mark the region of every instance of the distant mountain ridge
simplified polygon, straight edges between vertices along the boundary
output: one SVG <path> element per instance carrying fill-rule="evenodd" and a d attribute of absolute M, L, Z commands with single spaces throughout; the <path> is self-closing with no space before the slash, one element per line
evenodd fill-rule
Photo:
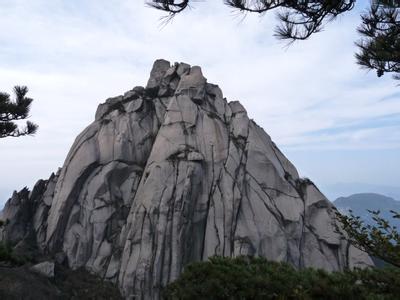
<path fill-rule="evenodd" d="M 400 186 L 396 186 L 373 184 L 352 182 L 348 182 L 346 183 L 338 183 L 323 185 L 318 186 L 320 189 L 329 200 L 333 201 L 339 197 L 348 196 L 356 194 L 378 194 L 387 196 L 392 198 L 396 200 L 400 200 Z"/>
<path fill-rule="evenodd" d="M 333 202 L 336 207 L 343 213 L 347 213 L 352 209 L 353 214 L 360 217 L 368 224 L 375 224 L 370 215 L 367 210 L 371 210 L 375 211 L 378 210 L 381 212 L 381 216 L 389 221 L 393 225 L 399 227 L 400 225 L 400 220 L 392 218 L 390 211 L 400 211 L 400 202 L 390 197 L 375 193 L 357 193 L 359 194 L 354 194 L 347 197 L 339 197 Z"/>

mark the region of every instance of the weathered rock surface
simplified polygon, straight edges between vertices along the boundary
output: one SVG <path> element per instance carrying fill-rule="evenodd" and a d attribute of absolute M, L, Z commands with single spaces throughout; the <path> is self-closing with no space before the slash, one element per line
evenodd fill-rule
<path fill-rule="evenodd" d="M 256 255 L 275 260 L 288 262 L 297 267 L 315 267 L 333 271 L 351 267 L 371 264 L 370 257 L 350 246 L 343 234 L 337 232 L 333 206 L 311 181 L 300 178 L 295 168 L 283 155 L 262 128 L 248 118 L 246 110 L 239 102 L 227 102 L 218 86 L 208 83 L 200 68 L 181 63 L 172 66 L 166 60 L 156 60 L 146 88 L 137 87 L 121 96 L 109 99 L 97 109 L 95 121 L 77 137 L 61 170 L 46 181 L 39 181 L 31 193 L 24 191 L 15 194 L 6 204 L 3 218 L 10 220 L 2 231 L 2 238 L 17 244 L 29 237 L 42 252 L 52 255 L 66 255 L 69 266 L 74 269 L 82 267 L 118 284 L 125 297 L 134 296 L 139 299 L 157 299 L 163 286 L 177 277 L 187 263 L 205 259 L 213 255 L 235 256 L 240 255 Z"/>
<path fill-rule="evenodd" d="M 55 266 L 54 262 L 46 261 L 37 264 L 31 267 L 31 270 L 40 274 L 44 276 L 49 278 L 53 278 L 54 276 L 54 270 Z"/>

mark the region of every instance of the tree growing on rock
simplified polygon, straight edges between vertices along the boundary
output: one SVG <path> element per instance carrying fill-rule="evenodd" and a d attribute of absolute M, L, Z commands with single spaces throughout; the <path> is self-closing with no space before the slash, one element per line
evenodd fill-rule
<path fill-rule="evenodd" d="M 29 89 L 25 86 L 14 86 L 15 101 L 12 101 L 9 94 L 0 92 L 0 138 L 11 137 L 17 137 L 27 135 L 32 135 L 36 133 L 38 126 L 32 122 L 28 121 L 26 122 L 26 126 L 20 128 L 16 122 L 17 121 L 26 119 L 29 117 L 29 113 L 33 99 L 26 97 Z"/>
<path fill-rule="evenodd" d="M 275 37 L 291 42 L 308 39 L 313 34 L 321 31 L 326 24 L 354 8 L 356 0 L 224 0 L 225 5 L 240 12 L 265 14 L 270 11 L 276 11 L 279 21 L 275 29 Z M 373 0 L 368 11 L 361 15 L 362 23 L 358 28 L 361 38 L 356 44 L 359 50 L 355 55 L 358 64 L 369 70 L 375 70 L 379 78 L 385 73 L 393 73 L 395 79 L 400 79 L 400 18 L 398 12 L 400 5 L 400 0 Z M 147 3 L 152 7 L 167 12 L 170 18 L 188 8 L 196 0 L 151 0 Z"/>

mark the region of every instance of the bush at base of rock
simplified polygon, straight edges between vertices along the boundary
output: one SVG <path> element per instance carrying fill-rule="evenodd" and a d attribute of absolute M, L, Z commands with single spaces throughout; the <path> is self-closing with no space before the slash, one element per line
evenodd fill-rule
<path fill-rule="evenodd" d="M 21 265 L 27 262 L 27 258 L 21 256 L 21 257 L 15 254 L 12 247 L 8 244 L 4 242 L 0 242 L 0 263 L 3 263 L 13 265 Z"/>
<path fill-rule="evenodd" d="M 22 300 L 34 299 L 45 300 L 49 299 L 66 300 L 123 300 L 116 286 L 109 282 L 104 281 L 99 277 L 89 273 L 83 269 L 74 270 L 61 266 L 57 266 L 53 278 L 50 279 L 32 270 L 30 264 L 16 267 L 4 267 L 0 266 L 0 299 L 3 300 L 24 299 Z"/>
<path fill-rule="evenodd" d="M 378 269 L 371 268 L 362 270 L 358 269 L 351 271 L 329 273 L 325 271 L 312 269 L 297 270 L 285 263 L 271 262 L 261 258 L 253 258 L 243 257 L 233 258 L 213 257 L 205 262 L 199 262 L 188 265 L 176 281 L 168 285 L 164 291 L 164 298 L 170 299 L 277 299 L 400 299 L 400 270 L 392 268 Z"/>

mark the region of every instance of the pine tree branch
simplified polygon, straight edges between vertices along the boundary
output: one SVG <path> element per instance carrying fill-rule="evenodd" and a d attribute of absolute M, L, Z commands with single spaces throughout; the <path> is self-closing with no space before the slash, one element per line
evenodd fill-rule
<path fill-rule="evenodd" d="M 14 86 L 15 101 L 11 101 L 9 94 L 5 93 L 0 93 L 0 138 L 9 137 L 17 137 L 27 135 L 32 135 L 37 132 L 38 126 L 35 124 L 29 121 L 26 122 L 26 126 L 20 129 L 14 121 L 22 120 L 28 118 L 30 109 L 33 99 L 26 97 L 29 89 L 25 86 Z"/>

